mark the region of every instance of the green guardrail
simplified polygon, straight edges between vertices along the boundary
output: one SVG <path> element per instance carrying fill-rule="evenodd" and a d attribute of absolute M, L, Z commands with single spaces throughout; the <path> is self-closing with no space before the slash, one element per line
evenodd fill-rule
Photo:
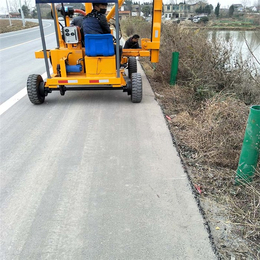
<path fill-rule="evenodd" d="M 172 55 L 171 73 L 170 80 L 170 85 L 175 85 L 176 83 L 177 74 L 178 70 L 179 56 L 179 52 L 173 52 Z"/>
<path fill-rule="evenodd" d="M 250 108 L 250 111 L 245 132 L 245 134 L 241 152 L 238 166 L 237 173 L 235 179 L 235 184 L 248 183 L 252 181 L 255 173 L 256 167 L 258 162 L 260 146 L 260 105 L 255 105 Z"/>

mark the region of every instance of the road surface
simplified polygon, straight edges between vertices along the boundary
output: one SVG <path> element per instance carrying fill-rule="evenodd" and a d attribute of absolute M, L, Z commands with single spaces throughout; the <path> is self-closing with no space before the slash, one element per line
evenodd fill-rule
<path fill-rule="evenodd" d="M 0 258 L 6 260 L 23 259 L 89 259 L 93 260 L 106 259 L 189 259 L 216 259 L 210 244 L 206 230 L 188 181 L 174 146 L 160 107 L 155 100 L 150 86 L 139 65 L 138 69 L 142 74 L 144 92 L 143 101 L 139 104 L 132 104 L 129 96 L 120 91 L 98 91 L 68 92 L 62 97 L 56 92 L 49 95 L 44 104 L 37 106 L 30 103 L 27 96 L 21 97 L 4 111 L 0 117 L 1 151 L 1 226 L 1 245 Z M 8 34 L 1 35 L 1 106 L 25 87 L 28 75 L 33 73 L 42 74 L 45 70 L 43 60 L 34 60 L 34 51 L 41 49 L 38 31 L 31 39 L 31 33 L 12 33 L 12 41 L 5 41 Z M 54 34 L 46 38 L 55 46 Z"/>

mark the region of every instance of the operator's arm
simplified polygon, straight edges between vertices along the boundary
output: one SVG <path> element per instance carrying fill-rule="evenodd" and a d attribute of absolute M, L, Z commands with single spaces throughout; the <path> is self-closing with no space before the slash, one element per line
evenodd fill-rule
<path fill-rule="evenodd" d="M 109 25 L 107 21 L 105 16 L 103 15 L 101 15 L 99 21 L 99 22 L 104 34 L 108 34 L 111 33 L 111 29 L 110 31 Z"/>
<path fill-rule="evenodd" d="M 137 49 L 141 49 L 141 46 L 140 48 L 138 41 L 134 46 L 133 48 Z"/>
<path fill-rule="evenodd" d="M 77 26 L 79 22 L 79 20 L 82 18 L 79 16 L 75 17 L 74 17 L 70 24 L 72 26 Z"/>
<path fill-rule="evenodd" d="M 75 18 L 71 21 L 70 26 L 75 26 Z"/>

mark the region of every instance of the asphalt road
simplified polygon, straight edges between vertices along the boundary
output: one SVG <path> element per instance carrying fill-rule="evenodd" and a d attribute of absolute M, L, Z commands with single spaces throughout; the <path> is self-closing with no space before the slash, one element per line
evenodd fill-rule
<path fill-rule="evenodd" d="M 26 86 L 26 82 L 29 74 L 43 74 L 45 71 L 44 61 L 41 59 L 35 59 L 35 55 L 34 52 L 42 49 L 42 46 L 40 36 L 39 27 L 34 27 L 34 28 L 13 32 L 2 34 L 0 34 L 0 82 L 1 86 L 0 91 L 0 105 Z M 56 43 L 52 21 L 44 20 L 44 31 L 46 39 L 47 48 L 56 48 Z"/>
<path fill-rule="evenodd" d="M 138 69 L 142 74 L 144 93 L 142 104 L 132 104 L 129 96 L 120 91 L 97 91 L 69 92 L 63 97 L 56 92 L 49 95 L 44 104 L 37 106 L 31 104 L 26 96 L 22 98 L 0 116 L 1 182 L 1 226 L 1 244 L 0 259 L 71 259 L 75 260 L 86 259 L 164 259 L 216 259 L 211 247 L 203 221 L 192 193 L 185 173 L 173 144 L 164 117 L 144 74 L 139 65 Z M 41 74 L 45 71 L 43 60 L 34 60 L 34 51 L 41 48 L 37 30 L 33 34 L 12 33 L 12 40 L 8 41 L 9 34 L 1 35 L 1 104 L 25 87 L 28 75 L 34 73 Z M 49 36 L 50 44 L 56 45 L 54 36 Z"/>

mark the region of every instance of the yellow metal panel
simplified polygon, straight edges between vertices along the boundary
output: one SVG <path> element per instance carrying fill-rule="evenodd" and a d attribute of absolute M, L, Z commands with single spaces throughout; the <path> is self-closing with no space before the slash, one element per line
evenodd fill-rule
<path fill-rule="evenodd" d="M 89 77 L 98 77 L 96 78 L 104 77 L 108 77 L 115 76 L 116 74 L 116 67 L 115 56 L 103 57 L 91 57 L 85 56 L 85 60 L 86 76 Z"/>
<path fill-rule="evenodd" d="M 92 11 L 92 4 L 90 3 L 85 3 L 85 11 L 86 15 Z"/>
<path fill-rule="evenodd" d="M 43 50 L 39 50 L 41 51 L 36 51 L 35 54 L 35 58 L 44 58 L 44 54 Z M 47 50 L 47 58 L 51 57 L 50 56 L 50 50 Z"/>
<path fill-rule="evenodd" d="M 120 78 L 112 77 L 101 78 L 104 79 L 108 82 L 97 82 L 95 83 L 91 82 L 97 80 L 97 78 L 93 77 L 89 77 L 75 76 L 77 75 L 72 76 L 55 78 L 55 77 L 46 80 L 46 82 L 45 86 L 51 88 L 58 88 L 59 85 L 66 85 L 71 86 L 75 85 L 76 86 L 80 85 L 84 86 L 88 85 L 91 86 L 95 85 L 96 86 L 103 85 L 107 85 L 115 87 L 119 87 L 127 85 L 123 77 L 122 72 Z M 53 77 L 56 74 L 52 74 Z M 70 81 L 68 82 L 65 81 Z"/>
<path fill-rule="evenodd" d="M 162 0 L 154 0 L 153 5 L 153 15 L 152 34 L 152 41 L 150 42 L 155 43 L 151 45 L 152 49 L 151 54 L 151 62 L 158 62 L 159 60 L 159 49 L 161 26 L 162 5 Z M 148 45 L 149 47 L 149 44 Z"/>
<path fill-rule="evenodd" d="M 59 62 L 60 66 L 61 76 L 63 77 L 67 77 L 66 69 L 65 64 L 65 60 L 63 57 L 62 60 L 61 58 Z"/>
<path fill-rule="evenodd" d="M 147 42 L 146 45 L 146 49 L 152 50 L 153 49 L 159 50 L 160 44 L 160 42 L 155 41 L 153 42 Z"/>
<path fill-rule="evenodd" d="M 127 57 L 123 57 L 122 56 L 121 61 L 122 64 L 127 63 L 128 60 Z M 122 55 L 127 56 L 125 54 Z"/>
<path fill-rule="evenodd" d="M 65 18 L 66 24 L 65 22 L 65 26 L 69 26 L 70 24 L 70 18 L 71 17 L 67 16 Z"/>
<path fill-rule="evenodd" d="M 157 63 L 159 60 L 159 50 L 151 50 L 151 62 L 153 63 Z"/>
<path fill-rule="evenodd" d="M 150 51 L 146 50 L 136 49 L 123 49 L 122 56 L 128 56 L 126 57 L 133 56 L 139 56 L 143 57 L 146 56 L 150 56 Z"/>

